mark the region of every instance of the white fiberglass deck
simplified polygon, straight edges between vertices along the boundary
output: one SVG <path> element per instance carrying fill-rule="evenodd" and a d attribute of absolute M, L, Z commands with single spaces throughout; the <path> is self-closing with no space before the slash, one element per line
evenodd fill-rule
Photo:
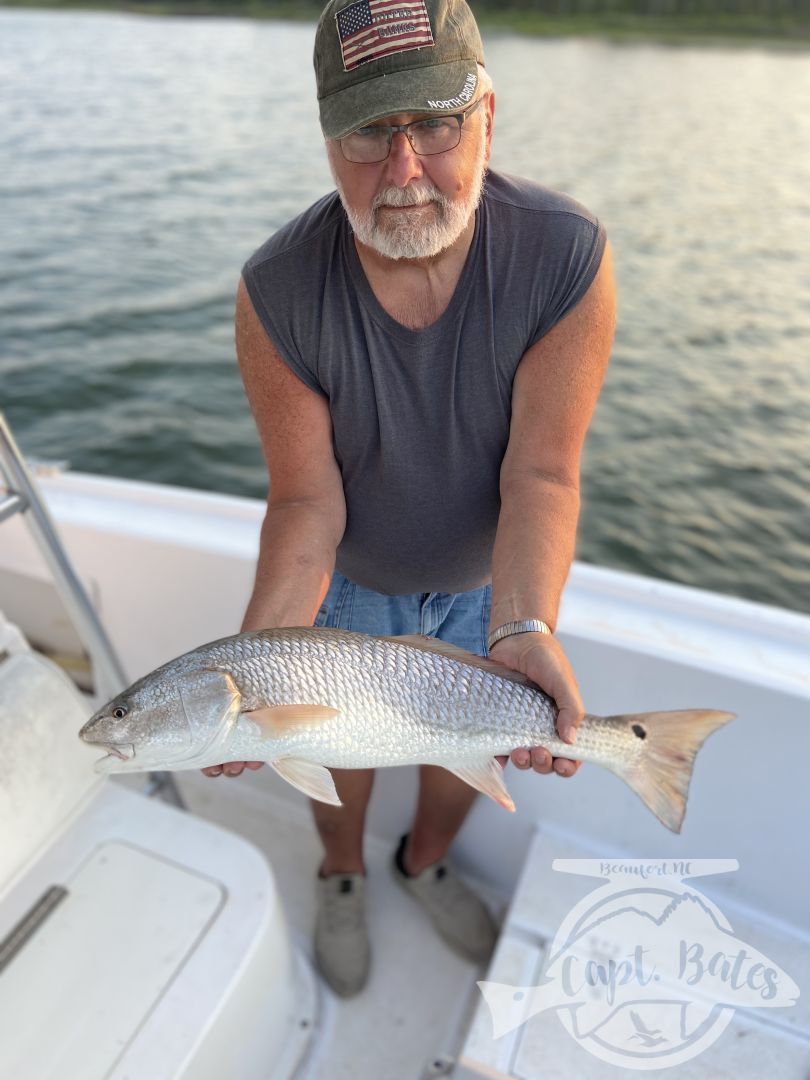
<path fill-rule="evenodd" d="M 321 984 L 318 1019 L 311 1052 L 295 1080 L 418 1080 L 445 1075 L 466 1080 L 613 1080 L 633 1074 L 592 1056 L 572 1039 L 553 1010 L 532 1018 L 515 1033 L 493 1039 L 491 1015 L 477 988 L 477 979 L 520 984 L 522 978 L 537 984 L 548 945 L 569 909 L 593 884 L 551 871 L 553 858 L 622 857 L 621 850 L 587 845 L 581 836 L 539 826 L 533 836 L 515 893 L 508 902 L 480 881 L 469 877 L 497 914 L 504 916 L 501 940 L 486 971 L 464 962 L 443 946 L 418 906 L 397 887 L 390 872 L 391 843 L 370 831 L 366 838 L 369 928 L 374 962 L 369 984 L 358 997 L 344 1002 Z M 806 1080 L 810 1073 L 810 939 L 756 911 L 734 905 L 707 880 L 699 887 L 718 902 L 741 938 L 752 942 L 788 972 L 806 992 L 793 1010 L 740 1010 L 715 1044 L 693 1060 L 663 1073 L 673 1080 L 761 1080 L 767 1074 L 778 1080 Z M 193 772 L 176 774 L 190 810 L 250 839 L 270 860 L 297 944 L 311 958 L 311 932 L 315 916 L 314 874 L 321 850 L 305 800 L 288 796 L 267 768 L 235 779 L 209 779 Z M 388 770 L 379 776 L 375 798 L 384 800 Z M 134 785 L 137 776 L 114 781 Z M 476 843 L 467 824 L 467 842 Z"/>
<path fill-rule="evenodd" d="M 416 903 L 398 886 L 390 871 L 392 848 L 389 841 L 369 831 L 366 838 L 368 924 L 372 950 L 372 970 L 368 984 L 357 997 L 343 1001 L 319 981 L 318 1013 L 311 1052 L 295 1080 L 415 1080 L 444 1073 L 433 1069 L 434 1061 L 449 1061 L 460 1045 L 478 999 L 476 980 L 484 977 L 485 969 L 464 961 L 443 944 Z M 270 861 L 297 946 L 312 961 L 312 933 L 315 917 L 315 875 L 322 853 L 307 801 L 293 791 L 289 799 L 268 767 L 255 773 L 247 769 L 240 777 L 211 779 L 190 771 L 175 775 L 190 811 L 238 833 L 256 845 Z M 477 880 L 475 884 L 499 918 L 506 908 L 507 899 Z M 139 776 L 115 777 L 111 781 L 137 789 Z M 385 799 L 385 777 L 381 778 L 374 798 Z"/>

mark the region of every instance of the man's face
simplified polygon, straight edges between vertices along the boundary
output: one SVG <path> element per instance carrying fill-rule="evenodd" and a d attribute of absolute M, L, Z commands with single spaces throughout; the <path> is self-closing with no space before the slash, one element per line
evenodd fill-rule
<path fill-rule="evenodd" d="M 490 151 L 495 98 L 490 92 L 478 108 L 465 119 L 458 147 L 443 153 L 426 156 L 415 154 L 403 132 L 394 133 L 389 157 L 385 161 L 371 164 L 349 162 L 344 158 L 338 140 L 327 140 L 329 163 L 342 202 L 357 240 L 391 259 L 416 259 L 432 257 L 451 246 L 464 232 L 479 202 Z M 378 123 L 397 125 L 421 119 L 433 114 L 411 113 L 388 117 Z"/>

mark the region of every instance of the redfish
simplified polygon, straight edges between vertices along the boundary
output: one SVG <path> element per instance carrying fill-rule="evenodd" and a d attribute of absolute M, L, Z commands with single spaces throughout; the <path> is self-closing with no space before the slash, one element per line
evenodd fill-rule
<path fill-rule="evenodd" d="M 555 725 L 557 710 L 553 700 L 521 674 L 431 637 L 377 637 L 336 629 L 307 627 L 272 629 L 236 635 L 201 646 L 165 664 L 117 695 L 83 726 L 79 737 L 110 752 L 94 766 L 101 772 L 199 769 L 232 760 L 266 760 L 283 778 L 313 799 L 341 806 L 329 768 L 357 769 L 427 763 L 442 766 L 510 811 L 516 810 L 495 755 L 508 755 L 517 747 L 545 746 L 553 756 L 598 763 L 624 780 L 669 830 L 680 832 L 695 756 L 706 737 L 735 716 L 729 712 L 705 709 L 606 716 L 586 715 L 571 746 L 558 738 Z"/>

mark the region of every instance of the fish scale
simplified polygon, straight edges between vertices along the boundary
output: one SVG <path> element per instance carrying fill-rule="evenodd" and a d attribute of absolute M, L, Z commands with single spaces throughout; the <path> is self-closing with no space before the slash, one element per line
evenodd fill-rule
<path fill-rule="evenodd" d="M 303 638 L 283 638 L 262 631 L 255 639 L 256 655 L 271 662 L 258 665 L 259 679 L 249 679 L 246 709 L 252 701 L 285 705 L 314 700 L 341 710 L 340 719 L 324 727 L 311 751 L 296 736 L 282 742 L 280 750 L 312 757 L 330 755 L 323 763 L 336 767 L 359 768 L 373 761 L 381 766 L 480 758 L 482 749 L 493 755 L 509 753 L 514 746 L 545 745 L 556 755 L 566 754 L 571 748 L 555 736 L 556 707 L 544 693 L 440 654 L 417 650 L 405 642 L 375 639 L 345 631 L 332 631 L 323 648 L 313 649 L 309 644 L 311 631 L 303 631 Z M 594 727 L 587 717 L 577 738 L 577 759 L 597 761 L 618 738 L 625 742 L 630 759 L 637 758 L 636 740 L 619 729 L 611 734 L 605 721 Z M 247 754 L 263 750 L 262 739 L 248 737 L 233 748 Z M 233 665 L 226 651 L 221 659 Z M 250 664 L 244 670 L 253 676 Z"/>
<path fill-rule="evenodd" d="M 730 713 L 710 709 L 584 717 L 573 746 L 557 738 L 555 702 L 524 676 L 494 662 L 428 637 L 379 638 L 339 629 L 306 627 L 256 631 L 222 639 L 186 653 L 144 677 L 97 712 L 79 733 L 86 742 L 107 746 L 110 753 L 95 766 L 102 772 L 199 768 L 234 760 L 263 760 L 310 797 L 341 805 L 328 768 L 373 768 L 419 763 L 441 765 L 509 810 L 515 809 L 495 758 L 519 747 L 543 746 L 556 756 L 595 762 L 620 776 L 670 829 L 680 831 L 695 755 L 707 735 L 733 717 Z"/>

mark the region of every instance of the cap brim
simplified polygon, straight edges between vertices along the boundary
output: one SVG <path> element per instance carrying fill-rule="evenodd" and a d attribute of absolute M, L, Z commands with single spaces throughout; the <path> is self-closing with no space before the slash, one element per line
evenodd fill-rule
<path fill-rule="evenodd" d="M 401 113 L 459 112 L 475 99 L 478 83 L 477 62 L 468 60 L 454 61 L 428 67 L 423 66 L 373 76 L 330 95 L 319 102 L 322 131 L 327 138 L 341 138 L 350 132 L 379 119 Z M 472 75 L 476 79 L 473 85 L 467 78 Z"/>

